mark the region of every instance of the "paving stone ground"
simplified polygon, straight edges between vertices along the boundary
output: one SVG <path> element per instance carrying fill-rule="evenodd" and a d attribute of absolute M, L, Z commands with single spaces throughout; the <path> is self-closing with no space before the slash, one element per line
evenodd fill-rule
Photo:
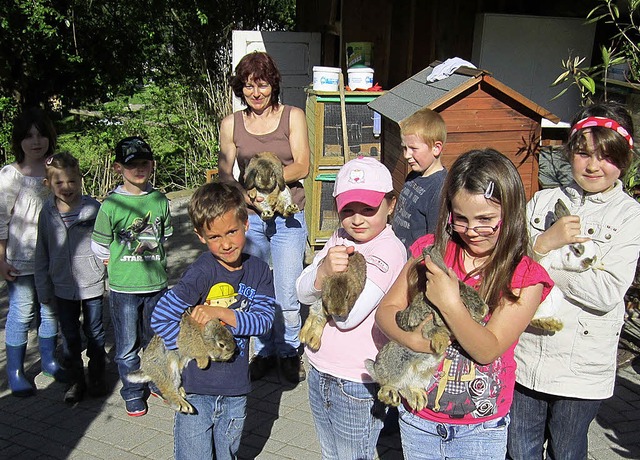
<path fill-rule="evenodd" d="M 4 347 L 0 347 L 0 459 L 173 459 L 173 411 L 156 398 L 150 398 L 148 415 L 135 418 L 127 416 L 119 392 L 120 385 L 115 364 L 111 361 L 108 366 L 109 395 L 104 398 L 88 398 L 72 407 L 62 402 L 64 386 L 41 374 L 35 330 L 31 330 L 29 338 L 26 369 L 29 378 L 33 378 L 38 389 L 36 396 L 24 399 L 11 396 L 6 380 L 6 359 Z M 265 379 L 255 382 L 248 403 L 247 415 L 239 458 L 271 460 L 279 459 L 316 460 L 321 458 L 308 402 L 306 381 L 296 385 L 288 384 L 277 371 L 272 371 Z M 590 431 L 589 460 L 640 459 L 640 360 L 632 354 L 624 368 L 620 369 L 614 396 L 604 403 Z M 176 195 L 171 202 L 175 233 L 167 244 L 170 271 L 170 283 L 174 283 L 183 271 L 203 249 L 193 232 L 186 214 L 187 196 Z M 377 451 L 379 459 L 394 460 L 402 458 L 399 435 L 394 433 L 380 437 Z M 6 283 L 0 284 L 0 343 L 4 343 L 7 306 Z M 113 338 L 109 312 L 105 311 L 104 319 L 107 327 L 107 346 L 109 357 L 113 357 Z M 631 328 L 630 334 L 636 338 L 640 337 L 637 328 Z"/>

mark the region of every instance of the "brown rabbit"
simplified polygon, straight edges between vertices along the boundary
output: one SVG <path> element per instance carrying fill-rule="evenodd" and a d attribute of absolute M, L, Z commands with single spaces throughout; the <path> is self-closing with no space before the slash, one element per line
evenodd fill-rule
<path fill-rule="evenodd" d="M 165 400 L 171 408 L 177 411 L 190 414 L 195 412 L 193 406 L 185 399 L 186 395 L 181 385 L 181 372 L 191 360 L 195 359 L 199 368 L 204 369 L 209 365 L 209 361 L 226 361 L 232 358 L 235 351 L 235 341 L 231 332 L 217 320 L 212 320 L 202 326 L 193 319 L 188 311 L 183 314 L 177 339 L 178 350 L 167 350 L 163 341 L 158 335 L 154 335 L 146 349 L 142 352 L 140 369 L 129 374 L 127 378 L 132 382 L 141 383 L 153 381 Z"/>
<path fill-rule="evenodd" d="M 331 315 L 340 316 L 347 316 L 364 288 L 366 280 L 366 262 L 362 254 L 355 252 L 350 255 L 347 270 L 328 277 L 323 281 L 322 297 L 311 306 L 309 315 L 300 333 L 300 340 L 315 352 L 320 348 L 323 329 Z"/>
<path fill-rule="evenodd" d="M 272 152 L 262 152 L 254 156 L 249 162 L 246 168 L 244 178 L 244 185 L 248 195 L 252 202 L 254 207 L 261 211 L 261 219 L 267 220 L 273 217 L 276 212 L 285 217 L 292 215 L 299 211 L 299 207 L 292 202 L 291 192 L 285 184 L 283 166 L 280 160 Z M 257 196 L 263 198 L 263 201 L 256 201 Z"/>

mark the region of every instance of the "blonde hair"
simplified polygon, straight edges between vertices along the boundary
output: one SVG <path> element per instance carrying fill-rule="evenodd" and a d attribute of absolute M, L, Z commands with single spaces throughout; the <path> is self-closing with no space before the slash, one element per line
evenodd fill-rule
<path fill-rule="evenodd" d="M 78 160 L 70 153 L 66 151 L 63 151 L 48 157 L 45 161 L 46 176 L 48 180 L 51 180 L 54 170 L 58 170 L 69 169 L 76 173 L 80 178 L 82 177 Z"/>
<path fill-rule="evenodd" d="M 424 142 L 431 147 L 438 141 L 444 143 L 446 142 L 447 132 L 446 125 L 441 115 L 433 110 L 426 108 L 419 110 L 399 123 L 402 136 L 416 135 Z"/>

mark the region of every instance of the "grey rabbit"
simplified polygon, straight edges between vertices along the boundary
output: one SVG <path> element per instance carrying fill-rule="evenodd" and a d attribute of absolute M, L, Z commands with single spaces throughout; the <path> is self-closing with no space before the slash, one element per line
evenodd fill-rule
<path fill-rule="evenodd" d="M 300 340 L 315 352 L 320 348 L 322 332 L 330 316 L 344 317 L 348 315 L 364 288 L 366 280 L 366 262 L 364 256 L 358 252 L 354 252 L 349 256 L 347 270 L 343 272 L 334 274 L 326 278 L 323 282 L 322 297 L 311 305 L 309 315 L 300 333 Z"/>
<path fill-rule="evenodd" d="M 430 314 L 433 318 L 423 325 L 422 336 L 430 340 L 434 353 L 421 353 L 415 352 L 393 341 L 389 341 L 378 353 L 375 361 L 367 360 L 365 365 L 370 375 L 381 387 L 377 396 L 383 403 L 397 407 L 401 401 L 400 396 L 404 397 L 412 408 L 420 410 L 427 405 L 427 395 L 424 387 L 443 358 L 445 351 L 451 340 L 451 333 L 437 308 L 426 297 L 424 292 L 418 292 L 406 309 L 396 314 L 396 322 L 400 328 L 406 331 L 414 331 Z M 473 288 L 459 281 L 460 296 L 475 322 L 482 322 L 490 309 Z M 441 255 L 430 246 L 423 250 L 423 257 L 429 255 L 434 263 L 443 270 L 447 270 Z"/>
<path fill-rule="evenodd" d="M 183 315 L 180 322 L 180 328 L 177 340 L 177 350 L 168 350 L 163 341 L 158 335 L 154 335 L 147 347 L 142 353 L 140 369 L 127 375 L 128 380 L 135 383 L 154 382 L 163 397 L 170 407 L 177 411 L 190 414 L 194 413 L 194 407 L 185 399 L 186 394 L 181 385 L 181 372 L 191 360 L 195 359 L 199 368 L 204 369 L 209 365 L 209 361 L 226 361 L 232 358 L 235 352 L 235 341 L 231 332 L 217 320 L 211 320 L 203 326 L 196 322 L 187 310 Z"/>

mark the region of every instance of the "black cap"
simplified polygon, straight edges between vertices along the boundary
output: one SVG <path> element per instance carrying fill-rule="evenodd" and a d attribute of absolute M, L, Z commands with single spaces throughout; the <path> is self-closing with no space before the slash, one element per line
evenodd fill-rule
<path fill-rule="evenodd" d="M 135 160 L 153 160 L 153 155 L 150 146 L 141 138 L 137 136 L 133 136 L 122 139 L 116 146 L 115 151 L 115 162 L 123 164 L 127 164 Z"/>

